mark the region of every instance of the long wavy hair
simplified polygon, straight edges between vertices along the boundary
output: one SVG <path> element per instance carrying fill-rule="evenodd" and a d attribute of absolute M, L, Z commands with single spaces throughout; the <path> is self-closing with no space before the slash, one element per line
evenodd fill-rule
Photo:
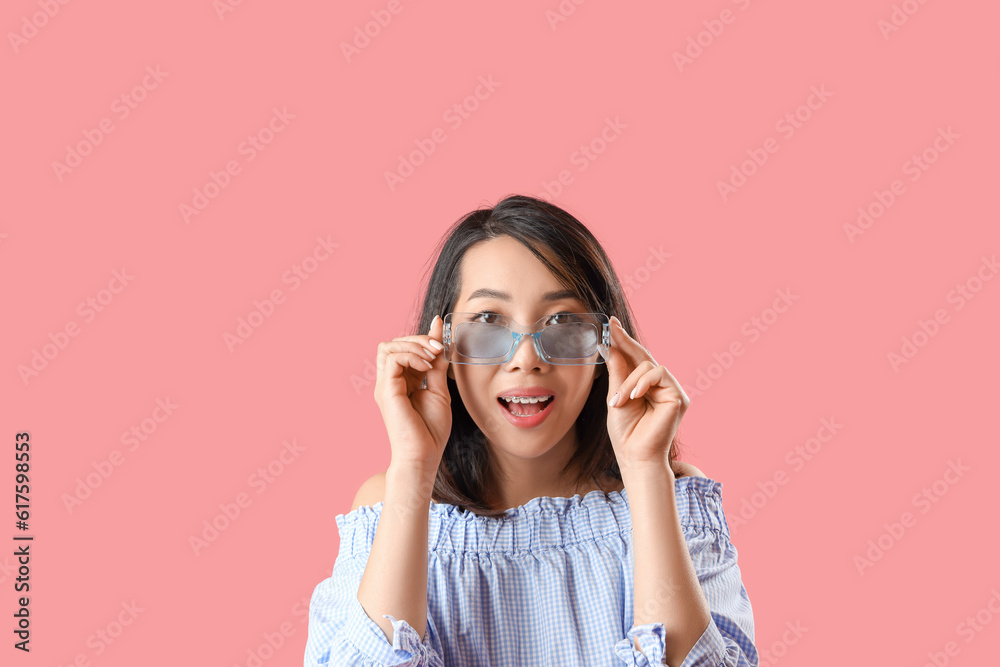
<path fill-rule="evenodd" d="M 588 312 L 598 312 L 616 316 L 630 335 L 645 346 L 640 336 L 621 284 L 606 253 L 592 233 L 572 215 L 554 204 L 530 196 L 509 195 L 490 208 L 479 208 L 459 218 L 448 230 L 435 250 L 436 259 L 426 288 L 414 334 L 426 333 L 435 315 L 443 317 L 452 309 L 459 295 L 461 262 L 467 250 L 476 243 L 508 235 L 521 243 L 551 271 L 565 288 L 576 290 L 588 307 Z M 505 510 L 493 510 L 486 501 L 487 494 L 496 488 L 497 471 L 484 434 L 468 413 L 455 381 L 449 377 L 448 386 L 451 399 L 452 429 L 436 475 L 432 496 L 435 502 L 448 503 L 481 516 L 495 518 L 503 516 Z M 578 445 L 562 473 L 577 469 L 576 484 L 603 474 L 621 480 L 621 474 L 607 429 L 608 374 L 606 364 L 600 364 L 588 398 L 574 425 Z M 669 451 L 669 464 L 674 468 L 681 443 L 676 436 Z"/>

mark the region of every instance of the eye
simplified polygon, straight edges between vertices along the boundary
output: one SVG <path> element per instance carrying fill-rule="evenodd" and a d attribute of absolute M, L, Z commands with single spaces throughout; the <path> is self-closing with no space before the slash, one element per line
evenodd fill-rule
<path fill-rule="evenodd" d="M 562 311 L 549 316 L 546 322 L 547 325 L 579 321 L 579 318 L 573 314 L 567 311 Z"/>
<path fill-rule="evenodd" d="M 494 323 L 502 316 L 492 311 L 481 311 L 474 317 L 472 321 L 477 322 Z"/>

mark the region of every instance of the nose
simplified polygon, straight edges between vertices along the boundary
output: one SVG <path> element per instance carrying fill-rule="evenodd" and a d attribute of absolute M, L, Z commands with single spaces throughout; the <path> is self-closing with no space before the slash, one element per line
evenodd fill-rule
<path fill-rule="evenodd" d="M 525 334 L 520 336 L 515 342 L 514 349 L 509 360 L 503 365 L 506 370 L 512 370 L 522 368 L 533 368 L 538 369 L 548 365 L 542 356 L 539 348 L 537 338 L 529 334 Z"/>

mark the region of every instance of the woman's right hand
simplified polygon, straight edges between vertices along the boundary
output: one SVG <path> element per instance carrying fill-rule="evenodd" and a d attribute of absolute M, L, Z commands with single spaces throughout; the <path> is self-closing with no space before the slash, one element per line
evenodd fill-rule
<path fill-rule="evenodd" d="M 427 468 L 436 472 L 451 432 L 452 418 L 447 376 L 448 362 L 444 357 L 443 350 L 432 346 L 431 341 L 441 344 L 444 321 L 436 315 L 427 334 L 400 337 L 378 345 L 377 370 L 374 397 L 383 417 L 391 445 L 392 463 Z M 427 386 L 422 389 L 421 384 L 426 376 Z"/>

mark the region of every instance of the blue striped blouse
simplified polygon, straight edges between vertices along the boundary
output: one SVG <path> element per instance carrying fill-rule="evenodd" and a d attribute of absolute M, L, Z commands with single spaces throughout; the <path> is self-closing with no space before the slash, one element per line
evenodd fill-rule
<path fill-rule="evenodd" d="M 610 492 L 610 503 L 600 490 L 570 498 L 541 496 L 507 512 L 503 518 L 489 519 L 447 504 L 430 503 L 429 522 L 427 630 L 422 639 L 406 621 L 386 615 L 394 630 L 391 644 L 357 599 L 357 592 L 373 542 L 383 502 L 335 516 L 341 542 L 331 577 L 319 583 L 312 594 L 304 665 L 363 666 L 547 666 L 614 667 L 662 664 L 665 628 L 661 622 L 633 626 L 633 575 L 632 530 L 626 490 Z M 711 622 L 681 666 L 757 667 L 752 607 L 744 585 L 722 506 L 722 483 L 703 477 L 679 477 L 675 483 L 678 515 L 695 569 L 710 608 Z"/>

